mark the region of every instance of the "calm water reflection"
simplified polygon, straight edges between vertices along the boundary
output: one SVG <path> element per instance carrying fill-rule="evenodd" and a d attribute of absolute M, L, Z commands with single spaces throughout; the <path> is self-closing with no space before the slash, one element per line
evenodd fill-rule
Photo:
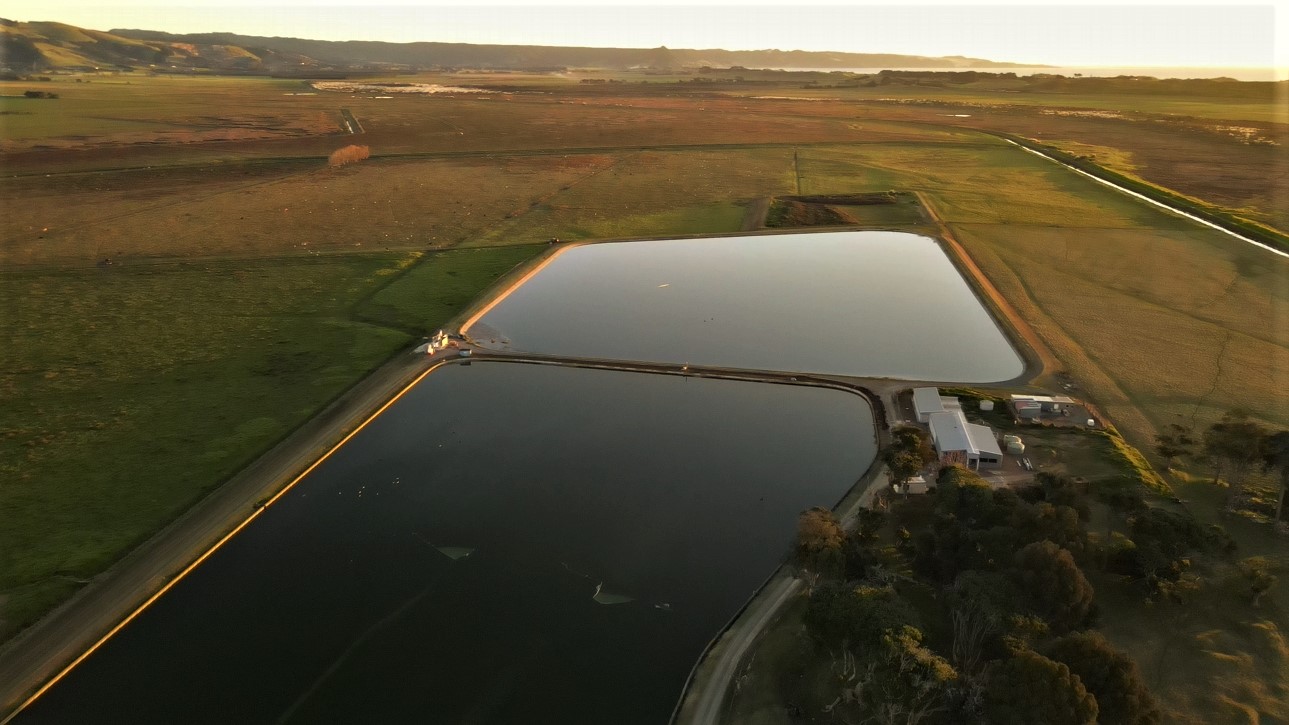
<path fill-rule="evenodd" d="M 936 242 L 930 238 L 905 233 L 864 231 L 599 244 L 570 248 L 484 316 L 469 334 L 489 346 L 553 355 L 956 382 L 993 382 L 1014 378 L 1024 370 L 1022 361 Z"/>
<path fill-rule="evenodd" d="M 861 398 L 832 390 L 480 361 L 435 372 L 16 720 L 20 723 L 271 723 L 276 722 L 665 723 L 692 663 L 710 638 L 786 553 L 800 509 L 835 503 L 868 466 L 874 455 L 871 411 Z"/>

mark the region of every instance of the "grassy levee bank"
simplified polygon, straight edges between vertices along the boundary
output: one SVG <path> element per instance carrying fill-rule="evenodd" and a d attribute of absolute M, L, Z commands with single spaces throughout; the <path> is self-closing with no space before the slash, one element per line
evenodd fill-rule
<path fill-rule="evenodd" d="M 0 276 L 5 312 L 0 327 L 10 342 L 0 354 L 0 389 L 8 403 L 0 411 L 0 506 L 6 525 L 0 529 L 0 639 L 26 626 L 287 435 L 396 352 L 452 317 L 498 277 L 541 249 L 516 247 L 419 255 L 377 254 L 285 259 L 229 260 L 100 269 L 17 272 Z"/>
<path fill-rule="evenodd" d="M 1236 233 L 1289 253 L 1289 236 L 1283 232 L 1240 216 L 1230 211 L 1147 182 L 1137 177 L 1131 176 L 1108 169 L 1084 157 L 1072 154 L 1053 146 L 1012 134 L 995 134 L 1032 150 L 1045 154 L 1082 171 L 1175 208 Z"/>

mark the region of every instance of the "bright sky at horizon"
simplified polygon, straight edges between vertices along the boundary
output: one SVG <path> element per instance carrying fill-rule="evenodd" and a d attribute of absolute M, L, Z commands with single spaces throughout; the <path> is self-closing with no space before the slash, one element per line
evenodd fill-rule
<path fill-rule="evenodd" d="M 960 55 L 1002 61 L 1070 66 L 1289 68 L 1285 30 L 1289 8 L 1272 4 L 1226 5 L 1140 0 L 1127 7 L 1107 0 L 1060 5 L 1005 0 L 987 5 L 946 0 L 917 0 L 897 5 L 865 1 L 814 0 L 809 7 L 790 7 L 762 2 L 709 0 L 700 6 L 665 0 L 646 5 L 567 0 L 558 5 L 528 1 L 469 6 L 431 0 L 396 0 L 372 6 L 305 0 L 224 0 L 218 4 L 176 4 L 162 0 L 44 0 L 37 5 L 3 11 L 11 20 L 55 20 L 92 29 L 133 28 L 183 33 L 224 31 L 242 34 L 336 40 L 426 41 L 577 46 L 812 50 L 938 56 Z"/>

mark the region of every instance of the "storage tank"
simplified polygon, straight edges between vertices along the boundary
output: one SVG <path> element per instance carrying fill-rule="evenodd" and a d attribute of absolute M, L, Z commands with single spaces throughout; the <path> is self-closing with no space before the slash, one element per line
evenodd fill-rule
<path fill-rule="evenodd" d="M 988 412 L 994 410 L 994 401 L 990 400 L 981 400 L 979 404 L 980 410 Z"/>
<path fill-rule="evenodd" d="M 1006 443 L 1006 450 L 1009 455 L 1022 455 L 1025 450 L 1025 444 L 1018 439 L 1017 440 Z"/>

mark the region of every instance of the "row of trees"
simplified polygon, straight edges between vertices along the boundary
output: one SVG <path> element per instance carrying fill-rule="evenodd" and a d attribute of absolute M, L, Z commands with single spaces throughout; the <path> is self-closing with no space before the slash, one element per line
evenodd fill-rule
<path fill-rule="evenodd" d="M 804 624 L 814 643 L 829 657 L 840 688 L 832 708 L 880 723 L 987 721 L 993 723 L 1157 723 L 1161 716 L 1133 661 L 1089 629 L 1097 620 L 1095 593 L 1079 564 L 1101 561 L 1099 547 L 1091 546 L 1085 528 L 1089 510 L 1084 493 L 1069 479 L 1040 473 L 1038 484 L 1020 491 L 993 490 L 976 475 L 959 467 L 944 468 L 938 480 L 930 518 L 916 535 L 901 529 L 898 547 L 881 547 L 878 535 L 885 523 L 881 514 L 864 511 L 853 533 L 846 533 L 828 511 L 814 509 L 801 515 L 796 554 L 798 566 L 812 586 Z M 1172 530 L 1152 517 L 1138 497 L 1119 497 L 1145 521 L 1141 536 L 1164 556 L 1178 549 L 1152 538 L 1154 529 Z"/>
<path fill-rule="evenodd" d="M 1176 423 L 1171 424 L 1156 438 L 1155 449 L 1172 468 L 1179 460 L 1187 458 L 1208 463 L 1212 467 L 1215 484 L 1224 478 L 1230 487 L 1227 503 L 1228 508 L 1236 508 L 1245 501 L 1245 485 L 1249 475 L 1257 469 L 1277 474 L 1279 485 L 1272 521 L 1282 521 L 1286 493 L 1289 489 L 1289 430 L 1273 431 L 1251 419 L 1247 411 L 1237 409 L 1225 413 L 1222 418 L 1197 435 L 1192 428 Z"/>

